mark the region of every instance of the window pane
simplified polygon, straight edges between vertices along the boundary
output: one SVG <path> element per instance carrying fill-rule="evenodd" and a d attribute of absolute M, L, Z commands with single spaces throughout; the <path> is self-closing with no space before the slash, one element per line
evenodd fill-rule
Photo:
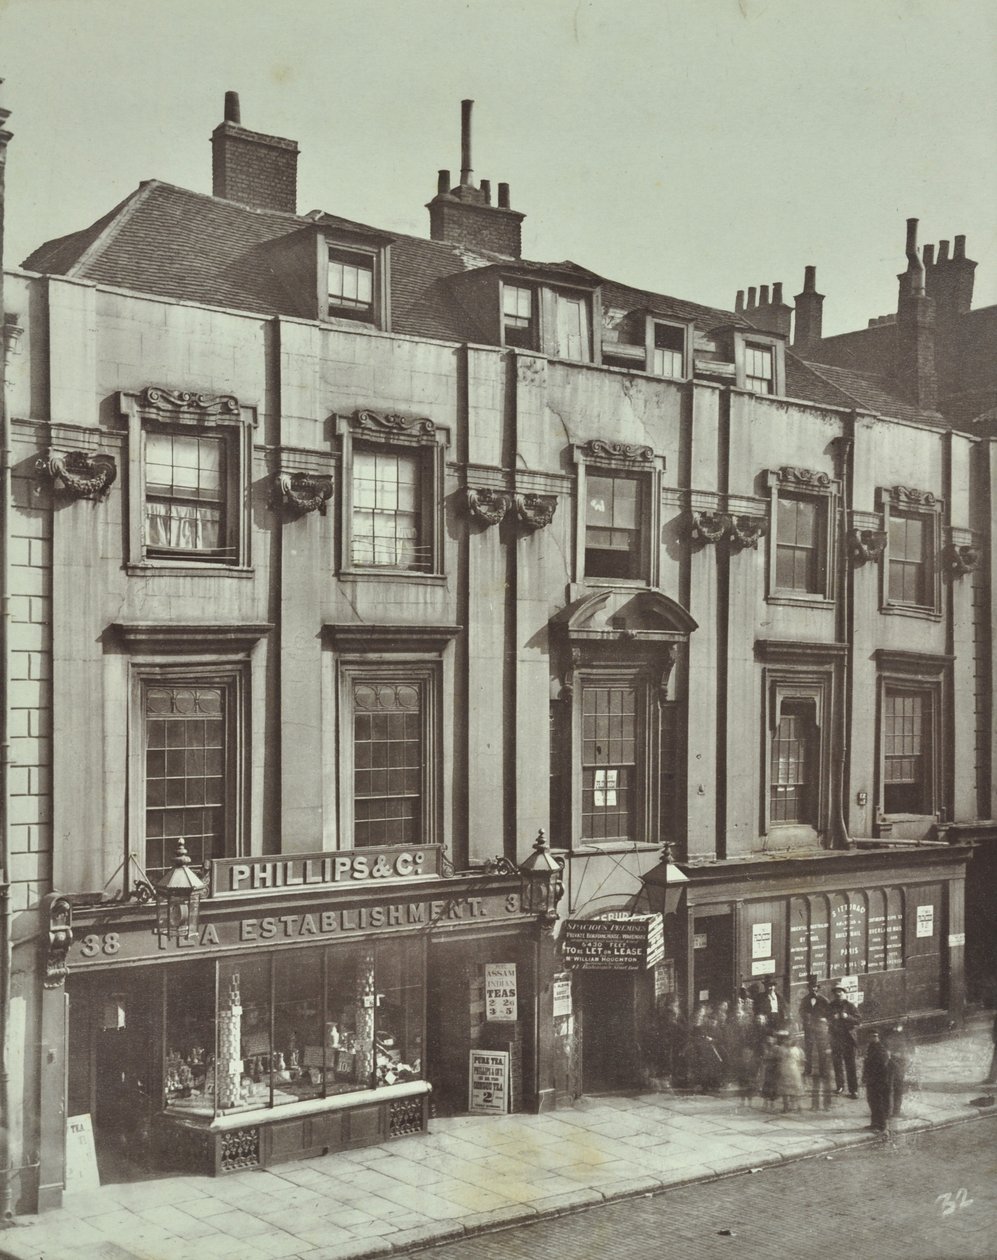
<path fill-rule="evenodd" d="M 421 951 L 411 942 L 392 942 L 378 944 L 376 964 L 375 1032 L 376 1070 L 376 1085 L 387 1085 L 419 1079 L 423 1069 L 423 975 Z"/>
<path fill-rule="evenodd" d="M 303 1050 L 302 1065 L 313 1086 L 325 1078 L 324 1092 L 328 1096 L 371 1087 L 373 1074 L 373 1044 L 374 956 L 371 947 L 350 946 L 346 948 L 338 947 L 328 950 L 325 1019 L 321 1039 L 307 1044 Z"/>
<path fill-rule="evenodd" d="M 212 715 L 224 715 L 228 695 L 221 686 L 154 686 L 145 689 L 146 729 L 145 779 L 146 787 L 146 869 L 152 876 L 171 866 L 179 839 L 184 839 L 193 863 L 198 866 L 224 853 L 224 769 L 227 757 L 226 723 Z M 207 803 L 223 807 L 210 811 L 199 807 Z"/>
<path fill-rule="evenodd" d="M 779 723 L 772 739 L 770 770 L 770 821 L 775 822 L 814 823 L 813 801 L 815 792 L 816 748 L 816 729 L 812 702 L 783 700 Z"/>
<path fill-rule="evenodd" d="M 926 606 L 932 603 L 930 592 L 929 546 L 929 521 L 922 517 L 890 513 L 888 534 L 889 544 L 888 595 L 891 602 Z"/>
<path fill-rule="evenodd" d="M 328 273 L 328 296 L 330 310 L 336 313 L 352 313 L 369 316 L 372 312 L 373 298 L 373 263 L 359 255 L 340 254 L 336 255 L 330 254 Z"/>
<path fill-rule="evenodd" d="M 356 451 L 353 466 L 352 555 L 355 564 L 411 569 L 429 568 L 430 548 L 421 543 L 421 511 L 420 456 L 406 453 Z"/>
<path fill-rule="evenodd" d="M 183 1114 L 209 1116 L 214 1113 L 216 1088 L 215 1019 L 215 964 L 205 961 L 166 968 L 166 1000 L 164 1080 L 164 1094 L 168 1111 Z"/>
<path fill-rule="evenodd" d="M 274 955 L 274 1022 L 273 1069 L 274 1105 L 323 1096 L 322 1051 L 324 1036 L 322 1003 L 324 950 L 318 948 Z"/>
<path fill-rule="evenodd" d="M 885 813 L 924 813 L 932 812 L 931 713 L 931 694 L 902 690 L 887 690 L 884 695 L 883 728 L 883 796 Z"/>
<path fill-rule="evenodd" d="M 224 550 L 224 448 L 222 438 L 148 432 L 146 436 L 145 455 L 146 500 L 145 507 L 145 544 L 152 551 L 166 550 L 217 554 Z"/>
<path fill-rule="evenodd" d="M 389 844 L 417 844 L 423 842 L 421 811 L 422 752 L 421 689 L 413 684 L 384 683 L 376 685 L 361 683 L 354 686 L 354 844 L 358 847 Z"/>
<path fill-rule="evenodd" d="M 588 839 L 633 838 L 634 784 L 635 780 L 636 690 L 630 686 L 586 686 L 582 694 L 583 729 L 582 750 L 582 835 Z"/>

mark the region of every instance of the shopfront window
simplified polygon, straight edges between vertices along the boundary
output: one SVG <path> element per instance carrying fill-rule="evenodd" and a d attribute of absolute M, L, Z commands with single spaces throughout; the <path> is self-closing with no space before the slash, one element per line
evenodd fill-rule
<path fill-rule="evenodd" d="M 201 963 L 171 969 L 167 979 L 164 1096 L 168 1112 L 207 1117 L 273 1107 L 421 1079 L 423 1066 L 424 960 L 421 942 L 409 940 L 288 951 L 270 956 Z"/>

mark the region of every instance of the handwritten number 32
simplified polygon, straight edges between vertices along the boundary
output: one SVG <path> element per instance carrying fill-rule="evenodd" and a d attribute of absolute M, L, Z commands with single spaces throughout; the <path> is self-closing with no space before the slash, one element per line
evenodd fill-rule
<path fill-rule="evenodd" d="M 941 1214 L 943 1218 L 953 1214 L 957 1210 L 971 1205 L 973 1201 L 964 1188 L 959 1188 L 954 1195 L 943 1193 L 936 1196 L 936 1203 L 941 1203 L 942 1207 Z"/>

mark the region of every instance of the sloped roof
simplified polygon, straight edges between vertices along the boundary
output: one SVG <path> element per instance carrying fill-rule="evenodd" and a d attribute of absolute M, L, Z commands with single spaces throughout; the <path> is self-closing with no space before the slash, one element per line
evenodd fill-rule
<path fill-rule="evenodd" d="M 892 391 L 890 379 L 878 374 L 822 363 L 805 363 L 812 376 L 816 376 L 842 394 L 847 401 L 843 405 L 855 406 L 878 415 L 924 424 L 943 424 L 943 419 L 939 412 L 921 408 L 897 397 Z"/>

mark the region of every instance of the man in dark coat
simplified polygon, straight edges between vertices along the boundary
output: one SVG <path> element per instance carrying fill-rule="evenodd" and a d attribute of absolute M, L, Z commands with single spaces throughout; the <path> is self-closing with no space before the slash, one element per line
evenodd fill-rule
<path fill-rule="evenodd" d="M 803 1033 L 805 1058 L 804 1075 L 810 1076 L 813 1068 L 814 1046 L 813 1030 L 817 1020 L 828 1018 L 830 1004 L 820 992 L 820 981 L 816 975 L 809 975 L 808 980 L 808 991 L 801 1001 L 798 1010 L 799 1023 Z"/>
<path fill-rule="evenodd" d="M 756 1015 L 764 1015 L 769 1031 L 773 1033 L 786 1025 L 788 1021 L 788 1014 L 785 1000 L 778 991 L 775 977 L 769 975 L 764 982 L 765 986 L 764 992 L 755 999 L 754 1007 Z"/>
<path fill-rule="evenodd" d="M 846 991 L 843 985 L 834 985 L 834 998 L 829 1006 L 828 1017 L 830 1030 L 832 1055 L 835 1078 L 836 1093 L 841 1094 L 847 1079 L 849 1097 L 858 1098 L 857 1071 L 856 1067 L 857 1029 L 861 1020 L 856 1006 L 845 997 Z"/>
<path fill-rule="evenodd" d="M 885 1132 L 890 1111 L 890 1054 L 881 1042 L 878 1035 L 875 1031 L 871 1033 L 864 1061 L 862 1077 L 870 1109 L 871 1119 L 870 1128 Z"/>

